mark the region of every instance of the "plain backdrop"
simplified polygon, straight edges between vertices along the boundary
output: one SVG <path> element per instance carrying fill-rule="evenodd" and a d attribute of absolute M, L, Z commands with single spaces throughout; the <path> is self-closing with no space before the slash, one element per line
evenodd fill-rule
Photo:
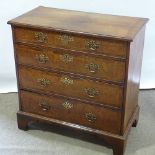
<path fill-rule="evenodd" d="M 155 88 L 155 53 L 154 49 L 155 43 L 155 1 L 153 0 L 90 0 L 34 0 L 4 0 L 0 2 L 0 93 L 9 92 L 17 92 L 15 70 L 13 50 L 11 27 L 7 25 L 7 21 L 20 15 L 40 5 L 50 7 L 60 8 L 74 10 L 78 10 L 82 11 L 102 13 L 107 14 L 122 15 L 129 16 L 146 17 L 150 19 L 147 25 L 143 58 L 141 78 L 140 84 L 140 88 Z"/>

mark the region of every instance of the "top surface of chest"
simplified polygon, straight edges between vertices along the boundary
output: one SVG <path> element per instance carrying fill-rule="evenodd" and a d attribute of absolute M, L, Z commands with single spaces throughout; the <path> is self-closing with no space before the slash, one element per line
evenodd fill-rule
<path fill-rule="evenodd" d="M 49 29 L 56 30 L 67 31 L 75 33 L 85 34 L 98 35 L 98 36 L 114 38 L 132 41 L 134 37 L 137 33 L 147 21 L 149 19 L 143 18 L 128 17 L 122 16 L 117 16 L 109 15 L 94 13 L 90 13 L 84 12 L 59 9 L 43 7 L 39 7 L 10 21 L 8 23 L 13 25 L 24 26 Z"/>

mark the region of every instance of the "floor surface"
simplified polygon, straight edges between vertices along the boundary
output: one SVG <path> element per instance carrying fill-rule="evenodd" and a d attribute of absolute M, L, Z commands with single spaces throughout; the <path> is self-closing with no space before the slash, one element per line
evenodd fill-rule
<path fill-rule="evenodd" d="M 16 93 L 11 93 L 9 94 L 0 94 L 0 155 L 112 155 L 112 150 L 100 145 L 95 144 L 81 140 L 62 135 L 55 133 L 47 131 L 37 130 L 22 131 L 17 128 L 16 117 L 16 113 L 18 110 L 18 101 Z M 125 155 L 155 155 L 155 91 L 151 90 L 140 91 L 139 100 L 139 104 L 141 108 L 140 113 L 139 123 L 137 127 L 131 129 L 128 140 Z"/>

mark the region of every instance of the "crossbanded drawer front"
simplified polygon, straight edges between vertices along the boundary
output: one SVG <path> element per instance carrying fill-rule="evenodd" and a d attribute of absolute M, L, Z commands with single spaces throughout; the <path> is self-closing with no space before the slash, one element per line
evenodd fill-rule
<path fill-rule="evenodd" d="M 71 53 L 67 51 L 55 49 L 43 48 L 39 48 L 35 47 L 31 48 L 23 45 L 16 45 L 16 52 L 18 63 L 21 64 L 30 65 L 38 67 L 47 68 L 51 69 L 52 68 L 63 71 L 68 72 L 85 75 L 88 76 L 96 78 L 104 79 L 105 80 L 123 83 L 124 82 L 125 74 L 125 62 L 116 60 L 108 59 L 104 58 L 96 57 L 89 55 L 90 56 L 83 54 L 75 53 Z"/>
<path fill-rule="evenodd" d="M 96 102 L 101 104 L 105 104 L 116 107 L 121 107 L 122 105 L 123 88 L 117 85 L 113 85 L 101 82 L 79 78 L 62 74 L 60 74 L 52 72 L 47 72 L 33 69 L 20 66 L 19 68 L 19 72 L 20 88 L 22 89 L 26 89 L 39 90 L 45 92 L 43 93 L 48 93 L 52 92 L 66 96 L 69 96 L 74 98 L 78 98 L 92 102 Z"/>
<path fill-rule="evenodd" d="M 78 101 L 65 99 L 63 98 L 51 97 L 53 96 L 49 97 L 42 95 L 40 95 L 33 93 L 25 91 L 21 91 L 20 95 L 22 108 L 23 111 L 35 114 L 38 114 L 43 116 L 52 118 L 68 122 L 86 126 L 89 127 L 100 130 L 108 131 L 112 133 L 119 134 L 120 130 L 121 120 L 121 113 L 117 111 L 111 110 L 101 107 L 83 103 Z"/>
<path fill-rule="evenodd" d="M 124 41 L 116 40 L 104 39 L 100 39 L 93 37 L 88 37 L 84 36 L 74 35 L 70 33 L 66 34 L 68 33 L 55 32 L 42 30 L 23 28 L 16 27 L 14 31 L 15 35 L 15 40 L 16 42 L 20 42 L 32 44 L 43 45 L 47 46 L 56 47 L 67 49 L 82 51 L 85 51 L 91 53 L 101 53 L 110 56 L 118 57 L 122 58 L 126 58 L 127 52 L 127 43 Z"/>

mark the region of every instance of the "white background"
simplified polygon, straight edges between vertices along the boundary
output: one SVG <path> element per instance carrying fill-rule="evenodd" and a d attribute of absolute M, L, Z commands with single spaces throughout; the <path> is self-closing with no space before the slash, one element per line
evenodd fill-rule
<path fill-rule="evenodd" d="M 155 0 L 2 0 L 0 3 L 0 93 L 9 92 L 13 92 L 17 91 L 16 84 L 15 68 L 14 64 L 13 49 L 11 31 L 10 25 L 7 25 L 7 21 L 28 11 L 40 5 L 49 7 L 62 8 L 67 9 L 84 11 L 102 13 L 106 14 L 123 15 L 131 16 L 144 17 L 151 18 L 147 26 L 146 32 L 144 52 L 143 57 L 142 72 L 141 77 L 140 88 L 155 88 L 155 52 L 154 48 L 155 44 Z"/>

